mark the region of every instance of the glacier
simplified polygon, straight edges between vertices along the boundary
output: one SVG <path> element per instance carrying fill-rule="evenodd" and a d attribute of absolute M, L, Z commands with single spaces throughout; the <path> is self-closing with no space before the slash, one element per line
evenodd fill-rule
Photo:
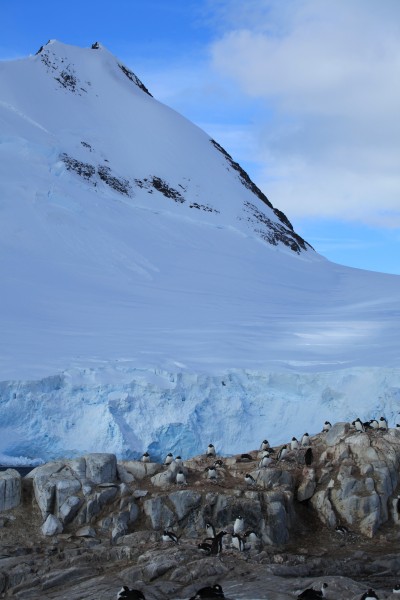
<path fill-rule="evenodd" d="M 2 436 L 0 442 L 0 458 L 8 464 L 15 464 L 15 457 L 25 456 L 25 463 L 67 456 L 71 457 L 93 451 L 114 453 L 121 458 L 139 458 L 147 450 L 153 461 L 161 461 L 170 452 L 188 458 L 205 452 L 209 443 L 213 443 L 220 455 L 226 456 L 258 448 L 263 439 L 268 439 L 272 445 L 281 444 L 306 432 L 313 434 L 320 432 L 324 421 L 351 421 L 358 417 L 365 420 L 385 415 L 392 427 L 400 420 L 400 369 L 368 368 L 340 369 L 328 372 L 272 372 L 244 370 L 225 371 L 219 374 L 171 372 L 160 370 L 141 370 L 123 364 L 91 369 L 76 369 L 34 382 L 5 382 L 0 385 Z"/>
<path fill-rule="evenodd" d="M 227 152 L 205 132 L 152 97 L 134 74 L 100 44 L 83 49 L 52 41 L 33 56 L 15 61 L 0 61 L 0 462 L 14 464 L 98 451 L 115 452 L 120 458 L 137 457 L 147 450 L 158 461 L 169 451 L 188 457 L 203 452 L 210 442 L 224 455 L 253 449 L 266 437 L 277 445 L 305 432 L 318 433 L 324 421 L 365 419 L 385 415 L 395 427 L 399 405 L 400 277 L 345 267 L 326 260 L 295 232 L 287 217 L 275 207 Z"/>

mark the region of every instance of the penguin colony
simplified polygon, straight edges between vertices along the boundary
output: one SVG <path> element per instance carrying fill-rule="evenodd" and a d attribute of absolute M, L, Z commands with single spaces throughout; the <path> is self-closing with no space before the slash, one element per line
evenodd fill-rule
<path fill-rule="evenodd" d="M 205 527 L 206 537 L 196 545 L 199 551 L 208 556 L 219 555 L 223 549 L 223 540 L 224 536 L 230 536 L 231 542 L 230 547 L 242 552 L 261 542 L 257 532 L 250 530 L 245 531 L 245 521 L 241 515 L 237 515 L 229 531 L 223 530 L 216 532 L 214 525 L 208 522 Z M 304 433 L 299 441 L 295 436 L 289 443 L 282 445 L 274 458 L 275 451 L 267 440 L 263 440 L 260 446 L 258 469 L 268 468 L 274 461 L 278 462 L 287 459 L 290 453 L 303 451 L 303 462 L 307 468 L 313 463 L 313 455 L 309 433 Z M 356 432 L 364 433 L 369 430 L 382 431 L 388 431 L 388 422 L 383 416 L 378 419 L 374 419 L 364 422 L 358 417 L 350 424 Z M 224 468 L 224 461 L 216 458 L 217 454 L 213 444 L 209 444 L 205 453 L 206 459 L 215 459 L 212 465 L 208 465 L 205 469 L 206 478 L 215 484 L 218 480 L 218 470 Z M 218 583 L 213 585 L 200 588 L 189 600 L 197 600 L 209 598 L 225 598 L 222 588 Z M 323 600 L 326 596 L 327 583 L 323 583 L 320 589 L 308 588 L 298 593 L 297 600 Z M 144 594 L 139 590 L 123 586 L 117 596 L 117 600 L 146 600 Z M 161 538 L 164 543 L 178 544 L 180 537 L 174 531 L 164 530 Z M 179 467 L 184 464 L 181 456 L 173 457 L 173 453 L 168 453 L 164 461 L 165 466 L 170 467 L 173 463 Z M 177 485 L 186 485 L 187 481 L 184 469 L 178 468 L 175 481 Z M 375 591 L 371 588 L 361 596 L 360 600 L 379 600 Z M 244 482 L 248 488 L 257 485 L 256 479 L 247 472 L 244 477 Z M 256 460 L 251 454 L 246 453 L 240 455 L 236 462 L 248 462 Z M 336 533 L 341 536 L 346 536 L 350 533 L 347 527 L 340 525 L 335 528 Z M 329 421 L 325 421 L 321 433 L 326 433 L 333 427 Z M 150 454 L 146 451 L 141 458 L 141 462 L 151 462 Z M 400 594 L 400 583 L 391 590 L 395 594 Z M 396 424 L 396 428 L 400 428 L 400 424 Z"/>

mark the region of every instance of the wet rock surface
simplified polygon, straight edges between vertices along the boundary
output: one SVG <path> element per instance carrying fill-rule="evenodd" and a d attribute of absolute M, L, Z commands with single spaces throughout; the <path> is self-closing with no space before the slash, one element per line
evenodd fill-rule
<path fill-rule="evenodd" d="M 379 598 L 388 598 L 400 578 L 400 557 L 397 553 L 400 537 L 398 504 L 400 437 L 397 430 L 357 432 L 338 423 L 331 431 L 311 438 L 312 464 L 305 465 L 305 448 L 289 451 L 281 461 L 273 457 L 267 468 L 259 468 L 260 451 L 253 451 L 236 457 L 224 458 L 211 479 L 209 473 L 215 458 L 204 455 L 171 466 L 135 461 L 117 461 L 113 454 L 91 454 L 78 459 L 52 462 L 37 468 L 21 479 L 20 504 L 0 512 L 0 597 L 31 598 L 114 599 L 122 585 L 141 590 L 147 598 L 191 598 L 199 588 L 217 583 L 222 586 L 226 598 L 295 598 L 303 589 L 328 583 L 326 598 L 359 598 L 370 586 L 377 591 Z M 220 545 L 212 542 L 207 524 L 212 524 L 216 533 L 224 531 Z M 178 467 L 185 472 L 186 483 L 176 484 L 173 475 Z M 162 541 L 165 528 L 177 536 L 178 543 Z M 244 519 L 244 529 L 235 535 L 239 516 Z M 251 472 L 253 483 L 246 482 L 245 474 Z"/>

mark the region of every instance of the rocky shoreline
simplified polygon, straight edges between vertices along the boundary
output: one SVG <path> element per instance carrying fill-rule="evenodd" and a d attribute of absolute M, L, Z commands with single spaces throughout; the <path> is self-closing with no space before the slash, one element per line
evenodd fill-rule
<path fill-rule="evenodd" d="M 328 583 L 326 598 L 357 599 L 370 587 L 376 588 L 379 598 L 391 597 L 393 587 L 400 582 L 400 557 L 397 552 L 400 536 L 398 504 L 400 455 L 400 433 L 398 429 L 357 431 L 348 423 L 337 423 L 329 431 L 311 437 L 307 446 L 291 449 L 278 461 L 280 447 L 270 450 L 269 460 L 262 462 L 263 454 L 258 450 L 227 458 L 204 454 L 182 462 L 175 459 L 167 466 L 149 461 L 120 461 L 112 454 L 89 454 L 76 459 L 54 461 L 37 467 L 23 477 L 13 468 L 0 473 L 0 597 L 27 599 L 67 598 L 73 600 L 114 598 L 123 584 L 143 591 L 146 599 L 189 598 L 202 586 L 221 584 L 226 598 L 243 599 L 257 598 L 294 599 L 302 589 Z M 226 531 L 222 539 L 222 551 L 214 554 L 198 547 L 208 536 L 206 526 L 209 522 L 217 532 Z M 244 521 L 239 550 L 234 530 L 239 515 Z M 178 543 L 162 541 L 164 529 L 178 535 Z M 184 475 L 185 483 L 175 483 L 179 471 Z"/>

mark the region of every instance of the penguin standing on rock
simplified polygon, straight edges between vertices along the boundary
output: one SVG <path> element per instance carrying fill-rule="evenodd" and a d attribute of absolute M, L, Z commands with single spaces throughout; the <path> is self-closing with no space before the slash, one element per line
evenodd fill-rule
<path fill-rule="evenodd" d="M 133 589 L 129 589 L 129 587 L 127 586 L 123 586 L 119 592 L 117 596 L 117 600 L 145 600 L 145 597 L 143 593 L 139 590 Z"/>
<path fill-rule="evenodd" d="M 389 430 L 388 429 L 388 425 L 387 421 L 384 417 L 380 417 L 379 422 L 379 429 L 385 431 Z"/>
<path fill-rule="evenodd" d="M 308 433 L 304 433 L 301 439 L 301 444 L 302 446 L 306 446 L 310 445 L 310 437 Z"/>
<path fill-rule="evenodd" d="M 206 528 L 206 534 L 208 538 L 215 538 L 216 536 L 216 532 L 215 528 L 211 523 L 207 522 L 206 525 L 205 530 Z"/>
<path fill-rule="evenodd" d="M 245 475 L 244 480 L 247 486 L 252 486 L 256 485 L 256 480 L 248 473 L 246 474 Z"/>
<path fill-rule="evenodd" d="M 202 588 L 196 592 L 196 594 L 189 599 L 191 600 L 199 600 L 205 598 L 225 598 L 222 588 L 219 584 L 216 584 L 211 587 L 209 586 Z"/>
<path fill-rule="evenodd" d="M 176 456 L 174 460 L 175 462 L 175 464 L 180 465 L 184 462 L 183 461 L 180 455 L 179 455 L 177 456 Z"/>
<path fill-rule="evenodd" d="M 235 520 L 234 525 L 234 533 L 236 534 L 240 534 L 244 532 L 244 519 L 243 517 L 239 515 Z"/>
<path fill-rule="evenodd" d="M 329 421 L 325 421 L 323 427 L 322 432 L 324 432 L 324 433 L 329 431 L 332 427 L 332 425 Z"/>
<path fill-rule="evenodd" d="M 209 457 L 214 457 L 216 454 L 215 448 L 213 444 L 209 444 L 206 451 L 206 455 Z"/>
<path fill-rule="evenodd" d="M 371 588 L 361 596 L 360 600 L 379 600 L 377 595 L 375 591 Z"/>
<path fill-rule="evenodd" d="M 296 437 L 292 437 L 292 439 L 290 443 L 290 446 L 291 450 L 297 450 L 299 447 L 299 442 Z"/>
<path fill-rule="evenodd" d="M 364 432 L 365 430 L 365 428 L 360 418 L 357 418 L 356 420 L 352 422 L 353 425 L 357 432 Z"/>
<path fill-rule="evenodd" d="M 215 467 L 213 466 L 211 467 L 207 467 L 206 470 L 207 474 L 207 478 L 211 480 L 215 480 L 217 477 L 217 471 Z"/>
<path fill-rule="evenodd" d="M 236 548 L 241 552 L 244 551 L 245 547 L 245 543 L 243 539 L 240 534 L 235 533 L 233 534 L 232 535 L 232 545 Z"/>
<path fill-rule="evenodd" d="M 287 454 L 288 450 L 287 449 L 287 445 L 284 445 L 279 451 L 277 455 L 277 460 L 279 461 L 283 459 L 284 459 Z"/>
<path fill-rule="evenodd" d="M 270 444 L 269 444 L 268 440 L 263 440 L 261 444 L 260 449 L 261 451 L 266 450 L 268 450 L 270 448 Z"/>
<path fill-rule="evenodd" d="M 297 597 L 297 600 L 320 600 L 324 598 L 325 598 L 326 590 L 328 586 L 328 584 L 327 583 L 323 583 L 320 590 L 316 590 L 312 588 L 309 588 L 300 593 Z"/>
<path fill-rule="evenodd" d="M 272 460 L 267 452 L 266 455 L 262 457 L 260 461 L 259 462 L 259 468 L 266 468 L 271 464 Z"/>
<path fill-rule="evenodd" d="M 162 537 L 162 541 L 165 542 L 172 542 L 176 544 L 178 543 L 179 539 L 179 538 L 174 532 L 166 530 L 164 530 Z"/>
<path fill-rule="evenodd" d="M 150 462 L 150 456 L 148 452 L 146 452 L 142 455 L 141 460 L 141 461 L 146 463 Z"/>
<path fill-rule="evenodd" d="M 177 472 L 176 477 L 176 482 L 177 484 L 186 485 L 186 477 L 183 471 L 181 469 Z"/>
<path fill-rule="evenodd" d="M 173 455 L 170 451 L 165 458 L 164 463 L 165 467 L 166 466 L 170 465 L 173 461 Z"/>

